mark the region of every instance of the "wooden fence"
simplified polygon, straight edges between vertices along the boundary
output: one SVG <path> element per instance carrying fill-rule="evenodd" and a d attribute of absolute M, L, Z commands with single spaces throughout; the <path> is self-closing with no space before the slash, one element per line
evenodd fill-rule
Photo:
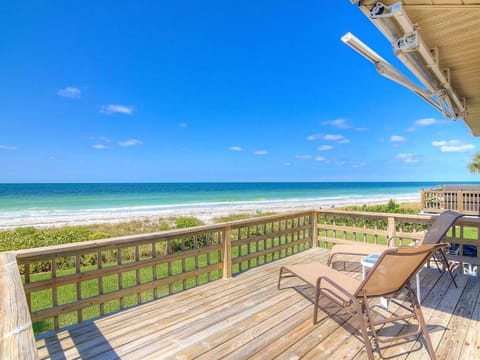
<path fill-rule="evenodd" d="M 230 277 L 235 274 L 313 247 L 329 247 L 333 244 L 350 242 L 385 243 L 389 236 L 421 237 L 432 221 L 431 216 L 388 214 L 343 211 L 330 209 L 272 216 L 156 233 L 114 238 L 19 251 L 0 254 L 0 258 L 16 259 L 17 277 L 11 276 L 1 269 L 2 282 L 21 289 L 23 284 L 24 293 L 2 296 L 2 308 L 12 301 L 21 305 L 21 299 L 29 310 L 35 332 L 49 331 L 178 292 L 207 282 Z M 454 244 L 454 250 L 448 255 L 451 260 L 468 263 L 470 268 L 480 264 L 477 251 L 480 223 L 477 219 L 464 219 L 458 221 L 448 235 L 448 240 Z M 2 327 L 0 333 L 2 344 L 11 344 L 10 337 L 18 337 Z M 2 314 L 14 323 L 26 319 Z"/>
<path fill-rule="evenodd" d="M 35 342 L 29 310 L 25 301 L 25 297 L 16 259 L 14 254 L 3 253 L 0 257 L 0 355 L 0 359 L 38 359 Z"/>
<path fill-rule="evenodd" d="M 446 187 L 447 188 L 431 189 L 427 190 L 421 189 L 421 202 L 422 210 L 427 213 L 439 213 L 446 210 L 454 210 L 467 215 L 480 215 L 480 190 L 458 189 Z"/>
<path fill-rule="evenodd" d="M 114 238 L 19 251 L 15 253 L 24 284 L 26 299 L 36 333 L 51 330 L 168 295 L 217 279 L 230 277 L 234 274 L 258 265 L 275 260 L 308 248 L 312 242 L 312 212 L 307 212 L 249 220 L 148 234 Z"/>

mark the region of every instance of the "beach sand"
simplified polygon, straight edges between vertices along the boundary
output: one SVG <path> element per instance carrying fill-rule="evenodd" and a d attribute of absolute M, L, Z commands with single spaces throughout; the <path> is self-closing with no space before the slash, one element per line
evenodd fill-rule
<path fill-rule="evenodd" d="M 335 201 L 335 199 L 309 200 L 281 200 L 275 201 L 243 202 L 190 205 L 182 205 L 160 208 L 136 208 L 117 210 L 113 211 L 108 209 L 80 210 L 73 212 L 52 211 L 48 212 L 29 212 L 8 216 L 0 216 L 0 230 L 6 230 L 28 226 L 40 228 L 86 225 L 105 223 L 116 223 L 132 221 L 141 221 L 176 218 L 181 217 L 195 217 L 207 224 L 211 223 L 213 219 L 237 214 L 248 215 L 256 215 L 264 213 L 280 213 L 302 211 L 324 208 L 334 208 L 366 204 L 371 205 L 387 203 L 391 199 L 401 203 L 419 202 L 419 196 L 411 196 L 385 197 L 354 199 L 347 201 Z"/>

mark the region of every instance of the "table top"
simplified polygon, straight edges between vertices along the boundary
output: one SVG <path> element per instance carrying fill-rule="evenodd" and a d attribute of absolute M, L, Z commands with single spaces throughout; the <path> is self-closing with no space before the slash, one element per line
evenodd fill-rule
<path fill-rule="evenodd" d="M 369 254 L 369 255 L 362 258 L 361 261 L 362 266 L 371 267 L 375 264 L 378 259 L 380 255 L 381 254 L 375 253 L 371 253 L 373 254 Z"/>

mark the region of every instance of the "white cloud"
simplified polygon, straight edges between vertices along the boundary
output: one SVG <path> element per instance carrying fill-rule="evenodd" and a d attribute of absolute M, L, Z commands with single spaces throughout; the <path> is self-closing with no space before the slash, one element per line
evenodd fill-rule
<path fill-rule="evenodd" d="M 339 134 L 327 134 L 323 136 L 323 139 L 329 141 L 335 141 L 339 144 L 345 144 L 350 143 L 350 140 L 345 138 L 343 135 Z"/>
<path fill-rule="evenodd" d="M 320 134 L 316 133 L 318 134 L 313 134 L 307 137 L 307 140 L 312 141 L 314 141 L 322 138 L 322 134 Z"/>
<path fill-rule="evenodd" d="M 296 155 L 297 160 L 298 159 L 305 160 L 312 159 L 312 155 L 307 154 L 304 154 L 300 155 Z"/>
<path fill-rule="evenodd" d="M 252 153 L 255 155 L 267 155 L 268 153 L 268 151 L 266 150 L 257 150 Z"/>
<path fill-rule="evenodd" d="M 318 150 L 321 151 L 327 151 L 333 149 L 333 146 L 329 145 L 322 145 L 318 147 Z"/>
<path fill-rule="evenodd" d="M 73 99 L 78 98 L 80 98 L 81 94 L 81 90 L 78 88 L 71 86 L 70 86 L 63 89 L 61 89 L 56 93 L 60 96 Z"/>
<path fill-rule="evenodd" d="M 415 154 L 411 153 L 400 153 L 396 155 L 395 158 L 396 159 L 408 164 L 418 162 L 418 159 L 416 159 Z"/>
<path fill-rule="evenodd" d="M 425 119 L 420 119 L 416 121 L 415 121 L 414 125 L 417 126 L 429 126 L 438 123 L 438 120 L 434 118 L 423 118 Z"/>
<path fill-rule="evenodd" d="M 130 140 L 121 141 L 117 144 L 122 147 L 130 147 L 140 145 L 144 144 L 143 143 L 142 141 L 135 139 L 128 139 Z"/>
<path fill-rule="evenodd" d="M 110 104 L 108 105 L 104 105 L 100 108 L 100 112 L 105 114 L 109 114 L 119 113 L 129 115 L 133 114 L 134 111 L 133 106 L 128 106 L 116 104 Z"/>
<path fill-rule="evenodd" d="M 329 121 L 326 121 L 321 124 L 325 125 L 329 125 L 340 129 L 348 129 L 352 127 L 347 123 L 348 122 L 344 119 L 340 118 L 338 119 L 333 120 Z"/>
<path fill-rule="evenodd" d="M 363 162 L 359 163 L 355 163 L 351 166 L 354 168 L 363 168 L 367 166 L 367 163 L 366 162 Z"/>
<path fill-rule="evenodd" d="M 16 146 L 0 145 L 0 150 L 11 150 L 9 151 L 17 150 L 17 147 Z"/>
<path fill-rule="evenodd" d="M 321 139 L 329 141 L 336 141 L 341 144 L 349 143 L 350 141 L 340 134 L 327 134 L 325 135 L 317 133 L 318 134 L 313 134 L 307 137 L 307 140 L 312 141 Z"/>
<path fill-rule="evenodd" d="M 411 127 L 410 127 L 406 130 L 411 132 L 416 130 L 417 128 L 422 127 L 430 126 L 435 124 L 439 124 L 441 122 L 440 121 L 434 118 L 425 118 L 417 120 L 416 120 Z"/>
<path fill-rule="evenodd" d="M 240 152 L 245 150 L 242 147 L 238 146 L 233 146 L 229 147 L 230 152 L 231 151 L 233 151 Z"/>
<path fill-rule="evenodd" d="M 106 149 L 109 147 L 103 144 L 94 144 L 93 146 L 92 144 L 92 148 L 101 150 L 102 149 Z"/>
<path fill-rule="evenodd" d="M 344 139 L 343 135 L 337 134 L 328 134 L 322 137 L 324 138 L 322 139 L 327 140 L 332 140 L 330 141 L 340 140 Z"/>
<path fill-rule="evenodd" d="M 441 152 L 445 153 L 454 152 L 466 152 L 475 148 L 476 147 L 472 144 L 467 144 L 462 142 L 458 140 L 441 140 L 437 141 L 433 141 L 431 146 L 437 147 L 439 148 Z"/>
<path fill-rule="evenodd" d="M 324 162 L 328 161 L 327 160 L 325 157 L 321 156 L 316 156 L 315 159 L 315 161 Z"/>
<path fill-rule="evenodd" d="M 434 141 L 432 142 L 432 146 L 437 147 L 439 147 L 447 145 L 448 142 L 443 140 L 438 140 L 440 141 Z M 455 141 L 454 139 L 453 141 Z"/>
<path fill-rule="evenodd" d="M 390 142 L 395 143 L 403 142 L 406 141 L 406 138 L 402 136 L 398 135 L 392 135 L 390 138 Z"/>

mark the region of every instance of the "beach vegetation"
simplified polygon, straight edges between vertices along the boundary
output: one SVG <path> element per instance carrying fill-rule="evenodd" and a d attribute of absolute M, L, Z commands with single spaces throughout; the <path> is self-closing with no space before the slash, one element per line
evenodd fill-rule
<path fill-rule="evenodd" d="M 262 212 L 264 213 L 247 214 L 243 213 L 237 214 L 232 214 L 224 216 L 212 218 L 212 222 L 217 223 L 221 223 L 234 221 L 247 219 L 262 216 L 269 216 L 279 214 L 275 212 Z"/>
<path fill-rule="evenodd" d="M 194 217 L 177 217 L 175 221 L 175 227 L 178 228 L 187 228 L 196 226 L 203 225 L 203 222 L 200 220 Z"/>
<path fill-rule="evenodd" d="M 368 205 L 364 204 L 360 206 L 352 206 L 344 207 L 343 209 L 352 211 L 373 212 L 385 213 L 408 214 L 418 214 L 421 210 L 420 205 L 415 203 L 401 204 L 392 199 L 390 199 L 386 204 Z"/>
<path fill-rule="evenodd" d="M 126 222 L 122 223 L 114 223 L 96 224 L 81 226 L 69 226 L 57 228 L 45 228 L 23 227 L 17 228 L 12 230 L 0 231 L 0 252 L 33 248 L 93 240 L 152 232 L 165 231 L 177 227 L 181 228 L 200 225 L 200 220 L 193 218 L 188 218 L 175 224 L 175 220 L 169 219 L 164 219 Z"/>

